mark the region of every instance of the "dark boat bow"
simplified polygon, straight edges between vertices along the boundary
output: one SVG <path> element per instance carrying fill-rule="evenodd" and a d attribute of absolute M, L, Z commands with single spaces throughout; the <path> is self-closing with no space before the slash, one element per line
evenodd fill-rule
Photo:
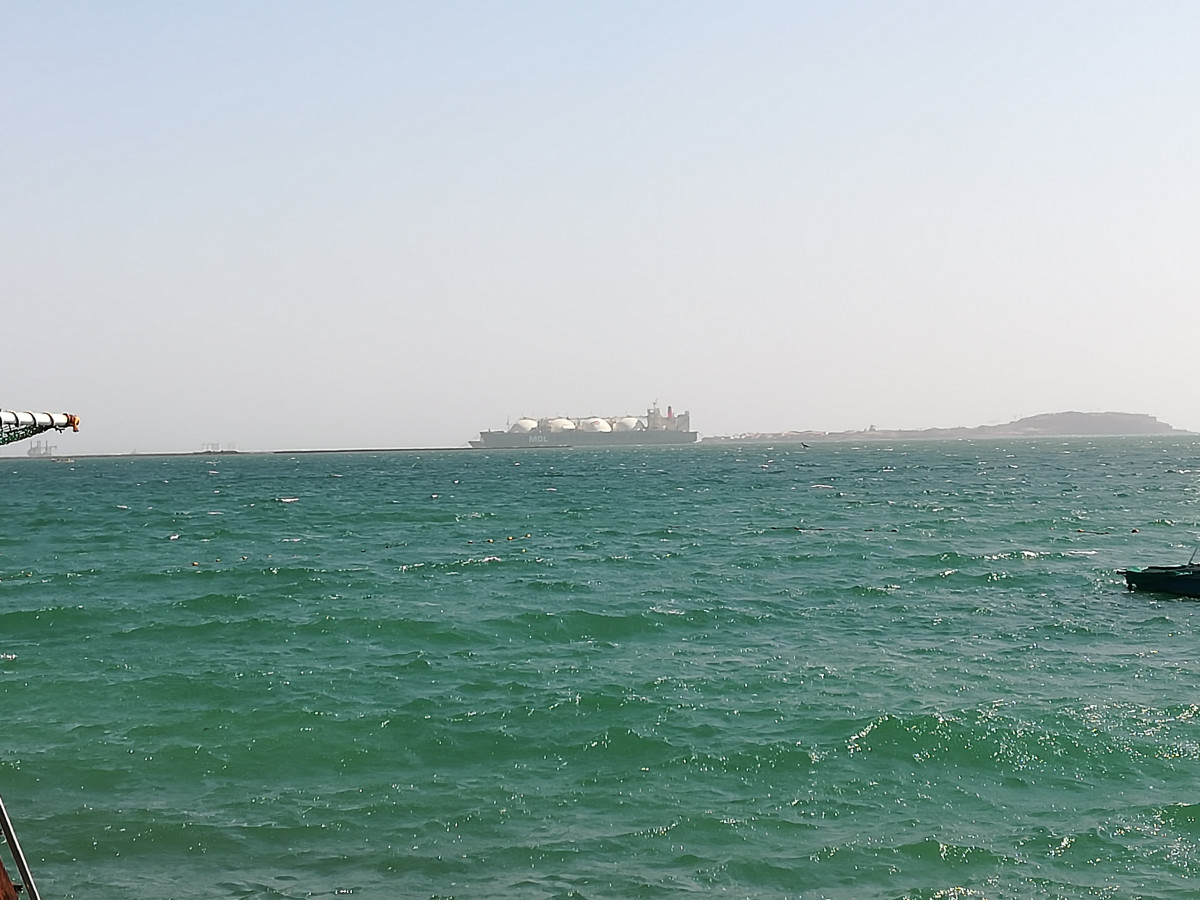
<path fill-rule="evenodd" d="M 1129 590 L 1147 591 L 1196 598 L 1200 598 L 1200 564 L 1194 564 L 1195 552 L 1186 565 L 1168 566 L 1150 566 L 1122 570 L 1118 573 L 1124 576 Z"/>

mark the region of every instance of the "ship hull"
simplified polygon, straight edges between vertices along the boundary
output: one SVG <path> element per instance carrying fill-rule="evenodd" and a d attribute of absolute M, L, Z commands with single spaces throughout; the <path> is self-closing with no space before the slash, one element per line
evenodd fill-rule
<path fill-rule="evenodd" d="M 1129 590 L 1163 593 L 1193 598 L 1200 598 L 1200 565 L 1189 564 L 1176 566 L 1148 566 L 1142 569 L 1123 570 L 1120 574 L 1124 574 Z"/>
<path fill-rule="evenodd" d="M 485 431 L 480 433 L 480 439 L 469 441 L 472 447 L 478 449 L 538 449 L 584 447 L 619 447 L 681 445 L 695 443 L 699 437 L 697 432 L 683 431 L 585 432 L 581 431 L 565 433 Z"/>

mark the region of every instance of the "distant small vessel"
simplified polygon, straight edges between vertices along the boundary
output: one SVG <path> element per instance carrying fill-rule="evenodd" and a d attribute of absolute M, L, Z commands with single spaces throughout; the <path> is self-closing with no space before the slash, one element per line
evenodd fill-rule
<path fill-rule="evenodd" d="M 1200 598 L 1200 564 L 1194 564 L 1196 554 L 1195 551 L 1187 564 L 1172 566 L 1148 566 L 1143 568 L 1122 570 L 1119 574 L 1124 575 L 1128 589 L 1161 593 L 1196 598 Z"/>
<path fill-rule="evenodd" d="M 695 443 L 698 439 L 698 433 L 690 429 L 690 413 L 686 412 L 676 415 L 670 405 L 664 415 L 655 403 L 643 417 L 629 415 L 613 417 L 590 416 L 579 418 L 561 416 L 536 419 L 525 417 L 519 419 L 506 431 L 482 431 L 478 440 L 469 441 L 472 448 L 480 449 L 557 448 L 577 447 L 667 445 Z"/>

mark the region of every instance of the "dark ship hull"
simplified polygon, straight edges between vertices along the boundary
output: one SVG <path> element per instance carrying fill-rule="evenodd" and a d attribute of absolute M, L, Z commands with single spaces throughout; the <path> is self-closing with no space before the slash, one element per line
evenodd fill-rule
<path fill-rule="evenodd" d="M 1128 588 L 1132 590 L 1162 593 L 1194 598 L 1200 598 L 1200 565 L 1189 564 L 1174 566 L 1148 566 L 1144 568 L 1124 570 L 1118 574 L 1124 574 Z"/>
<path fill-rule="evenodd" d="M 697 432 L 653 432 L 605 433 L 573 432 L 568 434 L 558 433 L 515 433 L 500 431 L 482 431 L 479 439 L 470 441 L 472 447 L 478 449 L 501 449 L 569 447 L 675 445 L 694 443 L 700 438 Z"/>

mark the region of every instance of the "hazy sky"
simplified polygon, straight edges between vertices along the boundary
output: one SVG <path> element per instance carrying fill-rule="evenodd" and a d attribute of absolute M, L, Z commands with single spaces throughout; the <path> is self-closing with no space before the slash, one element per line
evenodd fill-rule
<path fill-rule="evenodd" d="M 193 450 L 211 442 L 252 449 L 458 445 L 519 415 L 640 413 L 653 399 L 689 411 L 704 435 L 760 430 L 977 425 L 1059 410 L 1143 412 L 1200 432 L 1200 391 L 1193 346 L 1200 329 L 1200 4 L 1193 2 L 696 2 L 79 2 L 0 2 L 0 291 L 4 340 L 0 407 L 78 413 L 82 432 L 53 439 L 62 453 Z"/>

